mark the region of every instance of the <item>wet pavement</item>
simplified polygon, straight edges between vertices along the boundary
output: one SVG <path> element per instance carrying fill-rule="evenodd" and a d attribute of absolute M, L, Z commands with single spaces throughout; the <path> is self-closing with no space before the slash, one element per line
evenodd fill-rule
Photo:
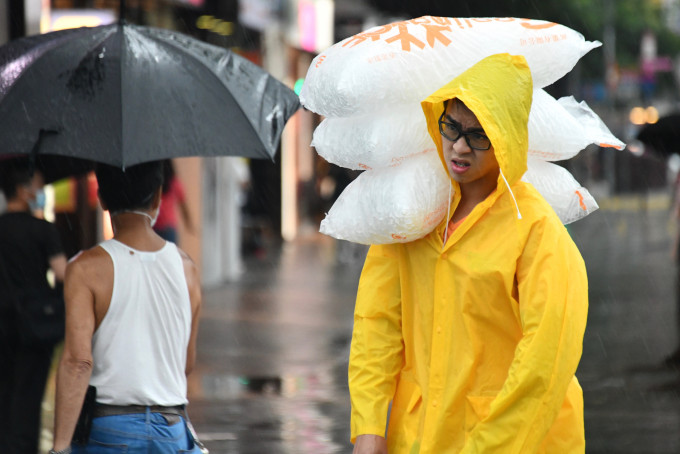
<path fill-rule="evenodd" d="M 247 273 L 240 282 L 205 291 L 205 308 L 199 341 L 198 368 L 191 381 L 191 414 L 196 428 L 212 452 L 249 454 L 276 453 L 349 453 L 349 401 L 346 380 L 347 357 L 351 333 L 353 304 L 364 251 L 361 247 L 352 251 L 342 244 L 338 259 L 335 240 L 311 233 L 262 259 L 248 258 Z M 678 339 L 676 269 L 670 254 L 675 224 L 669 220 L 669 200 L 663 193 L 649 196 L 631 196 L 605 199 L 599 211 L 569 227 L 587 263 L 590 285 L 590 315 L 578 376 L 584 390 L 588 454 L 659 454 L 680 452 L 680 372 L 662 365 L 663 359 L 675 349 Z"/>
<path fill-rule="evenodd" d="M 197 367 L 189 382 L 190 415 L 199 435 L 211 452 L 248 454 L 275 453 L 321 453 L 351 452 L 348 436 L 349 406 L 346 374 L 348 351 L 352 327 L 353 303 L 365 248 L 343 243 L 342 260 L 338 260 L 335 239 L 313 234 L 278 248 L 270 248 L 264 259 L 248 258 L 246 264 L 247 272 L 239 282 L 204 291 L 204 308 L 199 337 Z"/>
<path fill-rule="evenodd" d="M 197 432 L 213 454 L 299 454 L 350 453 L 349 432 L 349 402 L 346 374 L 354 298 L 365 250 L 309 231 L 294 242 L 270 247 L 265 257 L 247 257 L 245 275 L 239 281 L 204 291 L 204 308 L 199 337 L 197 366 L 189 381 L 190 415 Z M 678 276 L 670 253 L 676 224 L 669 219 L 669 199 L 661 194 L 600 199 L 602 209 L 569 228 L 587 263 L 590 285 L 590 310 L 582 360 L 577 374 L 584 389 L 587 447 L 589 454 L 660 454 L 680 452 L 680 371 L 662 364 L 678 343 Z"/>
<path fill-rule="evenodd" d="M 677 368 L 663 366 L 664 359 L 678 346 L 678 270 L 671 256 L 674 233 L 678 227 L 670 217 L 667 196 L 644 197 L 605 200 L 602 209 L 572 227 L 572 235 L 580 248 L 588 269 L 590 289 L 590 308 L 582 361 L 577 373 L 584 391 L 587 453 L 607 454 L 667 454 L 680 452 L 680 375 Z"/>

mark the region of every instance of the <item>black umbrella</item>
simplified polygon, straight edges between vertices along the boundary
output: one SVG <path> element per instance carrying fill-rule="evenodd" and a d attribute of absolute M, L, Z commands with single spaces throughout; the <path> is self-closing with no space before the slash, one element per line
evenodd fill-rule
<path fill-rule="evenodd" d="M 661 118 L 655 123 L 646 125 L 638 132 L 637 139 L 638 140 L 651 148 L 656 152 L 664 156 L 669 156 L 674 153 L 680 153 L 680 113 L 674 113 Z"/>
<path fill-rule="evenodd" d="M 3 146 L 0 153 L 29 153 L 35 149 L 37 153 L 88 159 L 123 167 L 147 161 L 186 156 L 216 156 L 227 155 L 260 158 L 274 157 L 284 125 L 300 106 L 294 92 L 256 65 L 228 50 L 207 44 L 176 32 L 122 23 L 105 26 L 65 30 L 19 39 L 0 47 L 0 142 Z"/>

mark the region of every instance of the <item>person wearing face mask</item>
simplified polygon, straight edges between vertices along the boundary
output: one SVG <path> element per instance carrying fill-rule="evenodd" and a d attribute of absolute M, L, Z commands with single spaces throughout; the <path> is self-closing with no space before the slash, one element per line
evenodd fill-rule
<path fill-rule="evenodd" d="M 53 291 L 47 277 L 48 270 L 52 270 L 57 284 L 63 281 L 67 262 L 56 227 L 50 223 L 34 216 L 34 212 L 44 208 L 43 176 L 34 171 L 30 160 L 17 158 L 3 162 L 0 174 L 0 184 L 6 199 L 6 210 L 0 217 L 0 287 L 2 295 L 0 302 L 0 358 L 3 369 L 0 378 L 0 452 L 10 454 L 33 454 L 38 452 L 42 400 L 55 345 L 48 343 L 30 343 L 17 328 L 16 307 L 11 304 L 29 304 L 32 300 L 20 296 L 29 294 L 42 295 Z"/>
<path fill-rule="evenodd" d="M 114 237 L 76 256 L 68 265 L 65 278 L 66 332 L 64 349 L 57 373 L 56 410 L 53 453 L 109 453 L 114 445 L 118 451 L 131 453 L 200 452 L 200 447 L 191 433 L 185 410 L 187 402 L 187 376 L 192 370 L 196 355 L 196 343 L 201 304 L 201 289 L 197 267 L 189 257 L 173 243 L 164 240 L 152 228 L 158 214 L 163 176 L 161 163 L 156 161 L 122 169 L 100 164 L 96 170 L 101 206 L 111 214 Z M 87 440 L 71 441 L 87 394 L 88 384 L 97 390 L 94 405 L 89 408 L 93 419 Z"/>

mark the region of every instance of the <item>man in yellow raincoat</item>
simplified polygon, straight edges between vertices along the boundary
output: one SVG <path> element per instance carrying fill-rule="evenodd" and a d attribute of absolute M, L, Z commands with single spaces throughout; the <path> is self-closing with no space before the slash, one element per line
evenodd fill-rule
<path fill-rule="evenodd" d="M 451 180 L 450 214 L 430 235 L 409 243 L 371 246 L 358 288 L 349 372 L 349 382 L 352 404 L 352 436 L 357 454 L 376 453 L 434 454 L 457 453 L 547 454 L 584 453 L 583 394 L 574 374 L 581 356 L 588 304 L 586 269 L 580 254 L 552 208 L 531 185 L 520 180 L 527 168 L 528 133 L 527 126 L 533 87 L 529 68 L 524 57 L 499 54 L 484 59 L 425 100 L 422 105 L 432 137 Z M 389 426 L 385 436 L 390 401 Z"/>

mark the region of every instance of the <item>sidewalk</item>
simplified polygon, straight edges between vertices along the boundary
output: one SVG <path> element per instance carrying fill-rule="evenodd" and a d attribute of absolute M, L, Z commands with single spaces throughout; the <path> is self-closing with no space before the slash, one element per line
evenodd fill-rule
<path fill-rule="evenodd" d="M 349 441 L 349 403 L 346 374 L 355 293 L 366 248 L 348 246 L 355 251 L 345 252 L 347 242 L 342 247 L 343 261 L 338 260 L 336 240 L 315 234 L 269 251 L 265 259 L 249 258 L 246 263 L 247 272 L 241 280 L 205 292 L 205 305 L 199 338 L 197 367 L 189 383 L 190 414 L 200 437 L 213 453 L 261 454 L 266 453 L 324 453 L 351 452 Z"/>

